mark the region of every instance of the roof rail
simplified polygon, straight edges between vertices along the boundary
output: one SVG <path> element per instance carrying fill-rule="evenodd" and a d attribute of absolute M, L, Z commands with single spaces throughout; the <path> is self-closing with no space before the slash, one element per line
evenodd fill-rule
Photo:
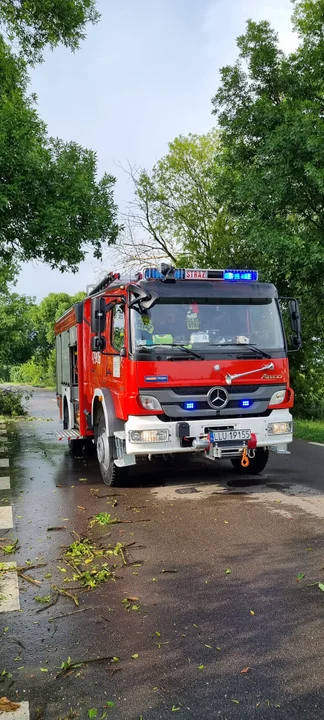
<path fill-rule="evenodd" d="M 89 296 L 91 296 L 98 293 L 103 290 L 107 287 L 113 282 L 120 279 L 120 273 L 114 273 L 110 272 L 96 285 L 93 287 L 89 294 Z"/>

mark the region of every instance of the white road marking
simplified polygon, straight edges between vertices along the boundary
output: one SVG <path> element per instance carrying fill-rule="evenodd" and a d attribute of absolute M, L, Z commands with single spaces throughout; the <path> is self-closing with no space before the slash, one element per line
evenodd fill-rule
<path fill-rule="evenodd" d="M 317 446 L 324 447 L 324 444 L 322 443 L 317 442 L 309 441 L 308 445 L 309 444 Z"/>
<path fill-rule="evenodd" d="M 29 710 L 29 703 L 25 701 L 20 703 L 20 707 L 16 710 L 11 712 L 0 712 L 0 716 L 1 720 L 29 720 L 30 715 Z M 13 702 L 16 702 L 16 699 L 14 697 Z"/>
<path fill-rule="evenodd" d="M 7 507 L 3 506 L 5 507 L 0 506 L 0 529 L 12 529 L 13 527 L 13 519 L 12 508 L 11 506 Z"/>
<path fill-rule="evenodd" d="M 0 490 L 3 490 L 10 489 L 10 477 L 0 477 Z"/>
<path fill-rule="evenodd" d="M 0 458 L 0 468 L 9 467 L 9 459 L 7 458 Z"/>
<path fill-rule="evenodd" d="M 15 571 L 9 571 L 0 576 L 0 613 L 9 612 L 20 610 L 18 576 Z M 16 568 L 17 567 L 16 563 L 3 563 L 4 568 Z M 9 713 L 6 713 L 6 717 L 8 718 Z M 0 718 L 2 717 L 2 713 L 0 711 Z"/>

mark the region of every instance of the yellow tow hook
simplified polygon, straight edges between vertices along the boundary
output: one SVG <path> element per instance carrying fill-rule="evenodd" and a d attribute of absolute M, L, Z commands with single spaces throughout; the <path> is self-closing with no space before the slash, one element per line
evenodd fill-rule
<path fill-rule="evenodd" d="M 242 458 L 241 461 L 241 465 L 244 467 L 248 467 L 250 463 L 250 461 L 247 452 L 246 447 L 244 447 L 243 452 Z"/>

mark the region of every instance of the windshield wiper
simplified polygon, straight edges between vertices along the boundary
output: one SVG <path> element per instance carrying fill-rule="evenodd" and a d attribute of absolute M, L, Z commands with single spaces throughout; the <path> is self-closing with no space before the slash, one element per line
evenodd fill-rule
<path fill-rule="evenodd" d="M 255 352 L 259 354 L 263 357 L 268 359 L 272 356 L 268 353 L 264 351 L 259 348 L 254 344 L 246 343 L 244 346 Z"/>
<path fill-rule="evenodd" d="M 142 349 L 145 347 L 145 351 L 149 349 L 152 350 L 157 347 L 165 348 L 174 347 L 179 348 L 184 352 L 191 356 L 196 358 L 200 360 L 204 360 L 205 358 L 204 356 L 199 354 L 188 348 L 180 344 L 172 343 L 155 343 L 151 346 L 144 346 Z M 174 358 L 169 358 L 172 359 Z"/>
<path fill-rule="evenodd" d="M 249 349 L 253 351 L 263 357 L 268 358 L 266 359 L 271 358 L 271 355 L 267 353 L 259 348 L 254 344 L 246 343 L 236 343 L 232 342 L 234 343 L 209 343 L 209 347 L 210 346 L 212 345 L 220 348 L 225 347 L 239 347 L 243 350 L 245 348 Z"/>

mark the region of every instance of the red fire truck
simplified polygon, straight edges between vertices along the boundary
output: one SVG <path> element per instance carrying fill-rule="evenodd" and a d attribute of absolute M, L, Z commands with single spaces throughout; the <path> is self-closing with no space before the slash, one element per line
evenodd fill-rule
<path fill-rule="evenodd" d="M 276 288 L 272 284 L 260 283 L 256 270 L 175 269 L 164 263 L 160 268 L 148 268 L 129 279 L 112 272 L 92 290 L 87 298 L 67 311 L 56 323 L 57 375 L 57 395 L 63 427 L 61 436 L 68 438 L 73 453 L 94 443 L 103 480 L 109 485 L 124 477 L 130 467 L 144 459 L 203 452 L 208 459 L 229 458 L 237 472 L 257 474 L 266 466 L 270 449 L 285 454 L 293 436 L 292 408 L 295 397 L 289 381 L 288 346 Z M 296 351 L 301 345 L 300 314 L 296 299 L 286 298 L 292 332 L 290 347 Z"/>

